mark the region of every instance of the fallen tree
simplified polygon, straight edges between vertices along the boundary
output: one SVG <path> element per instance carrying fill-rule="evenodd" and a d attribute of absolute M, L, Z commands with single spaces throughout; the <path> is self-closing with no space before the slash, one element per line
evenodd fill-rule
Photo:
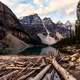
<path fill-rule="evenodd" d="M 52 63 L 54 67 L 58 72 L 60 75 L 61 73 L 61 75 L 64 79 L 65 80 L 78 80 L 76 78 L 72 76 L 69 72 L 62 67 L 61 68 L 61 64 L 60 66 L 54 57 L 52 60 Z"/>
<path fill-rule="evenodd" d="M 51 65 L 50 63 L 49 65 L 48 65 L 39 73 L 33 78 L 28 79 L 30 80 L 41 80 L 48 70 L 50 69 Z"/>

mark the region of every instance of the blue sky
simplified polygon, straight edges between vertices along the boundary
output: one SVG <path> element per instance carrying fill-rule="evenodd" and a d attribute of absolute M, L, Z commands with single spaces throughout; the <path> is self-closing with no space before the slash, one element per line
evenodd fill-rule
<path fill-rule="evenodd" d="M 11 8 L 11 10 L 15 13 L 18 18 L 25 16 L 26 16 L 37 13 L 41 18 L 48 17 L 49 17 L 55 22 L 59 21 L 60 20 L 64 22 L 66 22 L 68 20 L 72 21 L 72 22 L 76 20 L 76 7 L 79 0 L 0 0 L 2 2 Z"/>

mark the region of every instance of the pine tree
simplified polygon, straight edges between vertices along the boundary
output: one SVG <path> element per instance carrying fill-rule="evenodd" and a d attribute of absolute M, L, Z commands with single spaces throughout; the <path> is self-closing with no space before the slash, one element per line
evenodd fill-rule
<path fill-rule="evenodd" d="M 79 0 L 77 7 L 77 18 L 75 26 L 76 29 L 75 30 L 77 40 L 80 40 L 80 2 Z"/>

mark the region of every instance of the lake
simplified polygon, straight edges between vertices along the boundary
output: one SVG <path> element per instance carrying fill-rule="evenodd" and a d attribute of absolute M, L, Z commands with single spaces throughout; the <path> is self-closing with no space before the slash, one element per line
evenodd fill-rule
<path fill-rule="evenodd" d="M 57 49 L 51 46 L 46 46 L 44 47 L 40 46 L 42 47 L 38 46 L 37 47 L 33 47 L 27 48 L 22 52 L 17 55 L 43 55 L 47 54 L 52 53 L 55 55 L 53 56 L 57 56 L 59 52 Z"/>

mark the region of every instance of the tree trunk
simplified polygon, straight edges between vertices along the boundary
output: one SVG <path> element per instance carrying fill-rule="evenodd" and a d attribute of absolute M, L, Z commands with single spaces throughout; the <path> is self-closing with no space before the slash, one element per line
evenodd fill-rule
<path fill-rule="evenodd" d="M 54 59 L 56 58 L 53 58 L 52 63 L 54 67 L 58 72 L 59 73 L 61 74 L 64 79 L 65 80 L 78 80 L 71 75 L 71 74 L 58 64 L 58 62 Z"/>

